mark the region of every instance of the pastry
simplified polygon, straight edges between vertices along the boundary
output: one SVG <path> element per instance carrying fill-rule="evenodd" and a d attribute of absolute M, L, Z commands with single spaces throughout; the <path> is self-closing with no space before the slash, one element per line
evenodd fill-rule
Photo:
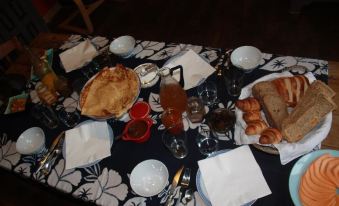
<path fill-rule="evenodd" d="M 280 131 L 278 129 L 272 128 L 271 127 L 266 129 L 261 133 L 261 135 L 259 139 L 259 143 L 262 144 L 275 144 L 279 143 L 282 139 L 282 135 Z"/>
<path fill-rule="evenodd" d="M 266 123 L 262 120 L 256 120 L 248 123 L 246 128 L 245 131 L 246 135 L 258 135 L 262 133 L 262 131 L 263 131 L 268 127 Z"/>
<path fill-rule="evenodd" d="M 260 111 L 249 111 L 245 113 L 244 112 L 243 117 L 244 121 L 247 123 L 251 122 L 252 121 L 259 120 L 263 119 L 261 118 L 261 114 Z"/>
<path fill-rule="evenodd" d="M 256 98 L 252 97 L 248 97 L 248 98 L 240 100 L 239 99 L 236 103 L 236 107 L 237 107 L 244 112 L 253 111 L 259 111 L 261 109 L 259 101 Z"/>

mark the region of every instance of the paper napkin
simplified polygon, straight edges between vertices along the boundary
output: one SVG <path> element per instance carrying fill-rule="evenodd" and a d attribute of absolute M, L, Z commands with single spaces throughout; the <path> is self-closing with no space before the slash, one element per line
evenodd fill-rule
<path fill-rule="evenodd" d="M 241 146 L 241 147 L 225 153 L 207 159 L 201 160 L 198 163 L 205 186 L 210 200 L 213 206 L 237 206 L 242 205 L 251 201 L 271 194 L 270 188 L 267 184 L 259 166 L 256 161 L 249 147 L 247 146 Z"/>
<path fill-rule="evenodd" d="M 66 72 L 69 72 L 77 69 L 83 66 L 87 63 L 91 61 L 94 57 L 98 55 L 98 53 L 96 49 L 93 45 L 90 40 L 87 39 L 76 46 L 75 46 L 63 52 L 59 55 L 61 62 Z"/>
<path fill-rule="evenodd" d="M 311 151 L 315 148 L 320 148 L 321 143 L 327 136 L 329 132 L 331 127 L 332 117 L 332 113 L 328 113 L 325 117 L 323 121 L 303 138 L 299 141 L 294 143 L 289 143 L 284 140 L 278 144 L 275 144 L 274 147 L 278 149 L 280 157 L 281 163 L 284 165 L 293 160 Z M 245 134 L 246 124 L 242 117 L 244 113 L 237 108 L 235 112 L 237 121 L 236 119 L 234 138 L 237 145 L 250 144 L 259 143 L 259 135 L 255 135 L 249 136 Z M 255 83 L 262 81 L 267 81 L 272 80 L 276 78 L 294 76 L 289 72 L 285 72 L 281 73 L 276 73 L 265 76 L 259 79 L 243 88 L 239 99 L 243 99 L 252 96 L 252 88 Z M 316 79 L 312 73 L 308 71 L 305 75 L 308 79 L 310 83 Z M 262 113 L 261 117 L 265 117 L 263 113 Z"/>
<path fill-rule="evenodd" d="M 180 65 L 183 67 L 184 83 L 185 81 L 184 89 L 187 90 L 192 88 L 196 86 L 200 82 L 204 79 L 211 75 L 215 70 L 211 65 L 204 60 L 197 54 L 192 50 L 188 50 L 185 54 L 175 59 L 167 64 L 166 67 L 170 67 L 171 68 Z"/>
<path fill-rule="evenodd" d="M 65 155 L 66 165 L 65 169 L 69 169 L 83 166 L 104 158 L 111 155 L 110 150 L 111 143 L 110 140 L 108 126 L 105 121 L 96 121 L 84 124 L 79 127 L 71 129 L 66 131 L 65 136 L 65 141 L 66 153 Z"/>

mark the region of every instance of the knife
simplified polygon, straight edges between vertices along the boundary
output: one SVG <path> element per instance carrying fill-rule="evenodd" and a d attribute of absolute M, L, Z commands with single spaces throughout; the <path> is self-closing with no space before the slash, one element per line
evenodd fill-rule
<path fill-rule="evenodd" d="M 61 138 L 65 136 L 65 132 L 64 131 L 62 132 L 53 140 L 52 144 L 49 149 L 47 153 L 39 163 L 38 169 L 37 167 L 35 174 L 36 173 L 38 173 L 50 157 L 53 152 L 56 148 L 56 147 L 58 144 Z"/>
<path fill-rule="evenodd" d="M 174 197 L 174 193 L 175 189 L 177 186 L 182 172 L 184 168 L 184 166 L 182 166 L 176 173 L 172 181 L 172 183 L 169 190 L 169 196 L 165 204 L 165 206 L 167 206 L 171 205 L 172 201 Z"/>

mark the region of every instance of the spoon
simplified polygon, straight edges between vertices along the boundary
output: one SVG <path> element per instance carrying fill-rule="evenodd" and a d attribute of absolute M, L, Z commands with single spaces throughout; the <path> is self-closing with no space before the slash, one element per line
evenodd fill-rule
<path fill-rule="evenodd" d="M 52 158 L 45 164 L 41 170 L 41 171 L 46 177 L 50 172 L 52 165 L 54 165 L 55 161 L 59 155 L 60 153 L 61 155 L 61 150 L 60 148 L 56 148 L 58 149 L 54 150 L 53 154 L 51 154 Z"/>

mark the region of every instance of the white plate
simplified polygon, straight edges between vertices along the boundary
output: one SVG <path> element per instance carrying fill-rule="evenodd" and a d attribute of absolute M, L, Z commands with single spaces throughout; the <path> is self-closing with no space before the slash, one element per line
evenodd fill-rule
<path fill-rule="evenodd" d="M 297 161 L 293 167 L 290 173 L 289 180 L 289 189 L 292 200 L 295 206 L 301 206 L 301 204 L 299 196 L 299 188 L 300 180 L 303 175 L 311 163 L 320 156 L 327 153 L 331 154 L 332 156 L 339 157 L 339 151 L 333 150 L 319 150 L 310 153 L 304 156 Z"/>
<path fill-rule="evenodd" d="M 126 112 L 119 117 L 115 117 L 114 115 L 105 116 L 101 117 L 86 115 L 84 116 L 87 116 L 93 119 L 98 120 L 105 120 L 113 118 L 117 118 L 118 119 L 124 116 L 137 100 L 139 96 L 141 88 L 141 82 L 137 73 L 134 72 L 135 71 L 131 69 L 126 67 L 126 69 L 129 69 L 135 73 L 135 74 L 137 78 L 138 84 L 138 91 L 136 96 L 129 106 L 129 107 L 126 108 Z M 88 80 L 85 84 L 81 90 L 79 97 L 78 106 L 77 108 L 81 111 L 80 103 L 82 95 L 81 95 L 84 89 L 88 84 L 94 80 L 94 78 L 99 74 L 97 73 Z M 110 70 L 114 70 L 115 68 L 116 67 L 111 67 Z"/>
<path fill-rule="evenodd" d="M 108 123 L 108 126 L 110 142 L 111 147 L 112 147 L 114 138 L 114 134 L 112 129 L 110 125 Z M 94 165 L 100 162 L 102 160 L 97 160 L 89 164 L 81 166 L 82 167 L 76 167 L 79 168 L 86 168 Z M 76 126 L 74 127 L 77 128 L 85 124 L 87 124 L 95 121 L 91 120 L 87 120 L 85 121 L 84 121 L 80 123 Z M 66 141 L 64 141 L 62 151 L 63 156 L 66 161 Z"/>
<path fill-rule="evenodd" d="M 212 205 L 209 199 L 208 194 L 206 189 L 202 178 L 201 175 L 200 169 L 198 169 L 196 176 L 196 184 L 197 190 L 201 198 L 207 206 L 212 206 Z M 232 149 L 223 149 L 225 150 L 221 150 L 214 153 L 208 157 L 207 158 L 216 156 L 220 154 L 225 153 L 231 150 Z M 257 200 L 254 200 L 250 202 L 243 205 L 244 206 L 250 206 Z"/>
<path fill-rule="evenodd" d="M 130 178 L 130 184 L 134 192 L 141 196 L 146 197 L 150 197 L 159 194 L 165 187 L 168 183 L 169 174 L 166 166 L 160 161 L 152 159 L 150 159 L 142 162 L 135 166 L 131 173 Z"/>

